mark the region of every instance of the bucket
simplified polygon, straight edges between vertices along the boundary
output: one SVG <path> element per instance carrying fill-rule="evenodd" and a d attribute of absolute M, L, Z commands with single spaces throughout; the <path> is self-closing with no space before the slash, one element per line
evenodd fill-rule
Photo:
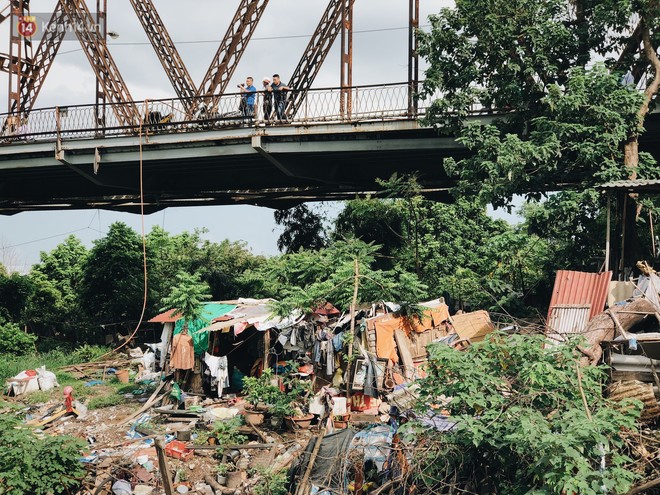
<path fill-rule="evenodd" d="M 129 374 L 128 370 L 123 369 L 125 370 L 118 370 L 115 374 L 120 383 L 129 383 Z"/>

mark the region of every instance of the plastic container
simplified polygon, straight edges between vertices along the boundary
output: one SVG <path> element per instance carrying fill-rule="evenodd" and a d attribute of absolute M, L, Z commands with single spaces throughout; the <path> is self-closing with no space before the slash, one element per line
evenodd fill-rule
<path fill-rule="evenodd" d="M 129 374 L 128 370 L 123 369 L 125 370 L 118 370 L 115 375 L 119 381 L 119 382 L 124 383 L 129 383 Z"/>
<path fill-rule="evenodd" d="M 193 456 L 193 450 L 187 448 L 185 443 L 177 440 L 175 440 L 165 445 L 165 451 L 166 455 L 185 461 Z"/>

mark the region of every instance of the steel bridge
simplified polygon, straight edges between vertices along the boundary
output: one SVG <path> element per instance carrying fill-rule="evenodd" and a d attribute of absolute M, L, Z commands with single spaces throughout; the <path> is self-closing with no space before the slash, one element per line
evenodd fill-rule
<path fill-rule="evenodd" d="M 110 111 L 104 127 L 97 126 L 95 105 L 61 107 L 33 110 L 27 123 L 19 127 L 0 142 L 0 213 L 9 214 L 20 211 L 71 208 L 99 208 L 135 211 L 140 207 L 139 174 L 143 175 L 145 211 L 150 212 L 170 206 L 247 203 L 267 206 L 286 207 L 305 201 L 336 200 L 377 193 L 376 178 L 387 178 L 393 173 L 421 171 L 424 191 L 429 197 L 446 199 L 449 184 L 442 165 L 442 157 L 463 152 L 452 138 L 439 136 L 435 130 L 423 127 L 419 122 L 430 101 L 419 101 L 414 115 L 408 111 L 408 83 L 351 88 L 352 107 L 350 113 L 340 111 L 342 88 L 313 89 L 308 91 L 299 110 L 286 121 L 263 115 L 262 94 L 257 95 L 255 116 L 245 117 L 240 110 L 241 94 L 223 94 L 207 112 L 201 102 L 177 99 L 138 102 L 134 104 L 142 118 L 138 124 L 127 124 Z M 3 115 L 0 119 L 2 125 L 12 115 Z M 198 108 L 194 115 L 189 114 L 188 108 Z"/>
<path fill-rule="evenodd" d="M 152 0 L 129 0 L 168 77 L 176 98 L 135 102 L 108 48 L 106 22 L 107 0 L 96 0 L 96 15 L 92 14 L 85 0 L 58 0 L 42 39 L 33 44 L 29 0 L 0 0 L 0 24 L 9 20 L 9 53 L 0 54 L 0 70 L 9 73 L 7 114 L 0 115 L 0 215 L 24 211 L 75 208 L 98 208 L 152 212 L 170 206 L 246 203 L 283 208 L 307 201 L 338 200 L 378 193 L 376 179 L 389 177 L 393 173 L 419 172 L 423 192 L 430 198 L 445 199 L 452 184 L 444 171 L 443 158 L 467 153 L 456 141 L 420 124 L 433 98 L 420 99 L 418 51 L 419 0 L 408 0 L 408 81 L 369 87 L 352 84 L 353 8 L 356 0 L 327 0 L 327 6 L 296 67 L 287 82 L 290 89 L 282 93 L 280 112 L 264 105 L 269 93 L 257 93 L 254 114 L 248 116 L 241 105 L 243 95 L 227 91 L 231 78 L 270 0 L 241 0 L 201 82 L 194 83 Z M 96 100 L 93 104 L 37 109 L 36 101 L 70 27 L 83 26 L 73 30 L 96 78 Z M 316 88 L 312 85 L 335 41 L 340 40 L 340 82 L 336 88 Z M 640 142 L 644 150 L 657 152 L 660 128 L 654 115 L 647 118 L 647 131 Z M 491 113 L 476 108 L 471 117 L 483 121 L 493 118 Z M 636 50 L 642 39 L 634 32 L 627 49 Z"/>
<path fill-rule="evenodd" d="M 376 178 L 389 176 L 394 172 L 421 171 L 425 193 L 444 198 L 448 184 L 442 165 L 442 154 L 458 150 L 452 139 L 442 137 L 418 124 L 429 103 L 416 98 L 420 88 L 418 54 L 419 0 L 408 0 L 408 80 L 402 83 L 373 86 L 354 86 L 352 75 L 354 0 L 326 0 L 326 7 L 290 78 L 280 112 L 263 112 L 264 94 L 258 94 L 255 114 L 247 118 L 240 108 L 241 95 L 228 92 L 228 85 L 270 0 L 241 0 L 201 82 L 194 82 L 152 0 L 129 0 L 168 77 L 175 99 L 135 102 L 107 46 L 107 0 L 95 0 L 96 15 L 89 9 L 90 0 L 58 0 L 41 40 L 33 42 L 29 0 L 0 0 L 0 23 L 10 22 L 9 53 L 0 54 L 0 70 L 9 73 L 7 114 L 0 116 L 0 214 L 11 214 L 19 211 L 72 208 L 102 208 L 135 211 L 143 204 L 148 213 L 168 206 L 241 203 L 285 207 L 305 201 L 343 199 L 376 192 Z M 96 78 L 96 101 L 90 105 L 36 109 L 36 101 L 67 32 L 74 32 Z M 313 83 L 334 43 L 340 43 L 340 78 L 338 88 L 313 88 Z"/>

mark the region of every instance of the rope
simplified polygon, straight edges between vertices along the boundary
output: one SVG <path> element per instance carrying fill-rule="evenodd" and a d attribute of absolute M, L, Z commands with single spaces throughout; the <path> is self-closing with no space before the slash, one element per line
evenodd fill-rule
<path fill-rule="evenodd" d="M 135 328 L 128 338 L 120 345 L 111 351 L 100 356 L 97 360 L 114 353 L 126 346 L 134 337 L 143 321 L 146 310 L 148 295 L 148 278 L 147 259 L 146 244 L 145 225 L 144 202 L 143 179 L 143 146 L 142 135 L 144 119 L 140 121 L 139 130 L 139 181 L 140 203 L 141 228 L 143 265 L 143 303 L 140 317 Z M 145 107 L 146 115 L 148 115 L 148 100 L 145 100 Z"/>

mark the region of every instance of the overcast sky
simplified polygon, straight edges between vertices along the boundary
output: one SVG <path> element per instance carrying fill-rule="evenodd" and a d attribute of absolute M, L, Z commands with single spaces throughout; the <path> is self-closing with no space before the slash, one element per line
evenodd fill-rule
<path fill-rule="evenodd" d="M 327 5 L 327 0 L 271 0 L 234 75 L 230 89 L 250 74 L 256 79 L 279 72 L 286 83 Z M 357 85 L 407 81 L 407 42 L 408 0 L 356 0 L 354 12 L 353 83 Z M 26 271 L 39 260 L 39 251 L 48 251 L 61 242 L 67 233 L 73 232 L 87 244 L 103 235 L 110 223 L 120 219 L 139 231 L 140 219 L 138 215 L 91 210 L 23 213 L 8 217 L 0 216 L 0 262 L 15 270 Z M 195 83 L 200 82 L 240 0 L 198 0 L 192 2 L 153 0 Z M 257 254 L 273 254 L 277 252 L 272 209 L 242 205 L 226 206 L 171 208 L 146 217 L 146 229 L 158 224 L 175 233 L 200 227 L 208 228 L 207 238 L 216 242 L 226 238 L 246 241 Z M 119 34 L 118 38 L 109 42 L 111 52 L 135 100 L 173 97 L 174 92 L 128 0 L 108 0 L 108 29 Z M 77 41 L 63 42 L 35 107 L 93 103 L 95 85 L 93 73 Z M 338 86 L 340 61 L 337 41 L 314 83 L 316 87 Z M 426 18 L 448 4 L 449 0 L 420 0 L 421 26 L 428 24 Z M 53 12 L 56 0 L 31 0 L 32 12 Z M 0 112 L 6 112 L 7 76 L 0 72 Z M 8 21 L 0 28 L 0 52 L 8 52 Z M 340 207 L 337 203 L 319 206 L 335 216 Z M 94 10 L 95 2 L 88 0 L 89 10 Z"/>

